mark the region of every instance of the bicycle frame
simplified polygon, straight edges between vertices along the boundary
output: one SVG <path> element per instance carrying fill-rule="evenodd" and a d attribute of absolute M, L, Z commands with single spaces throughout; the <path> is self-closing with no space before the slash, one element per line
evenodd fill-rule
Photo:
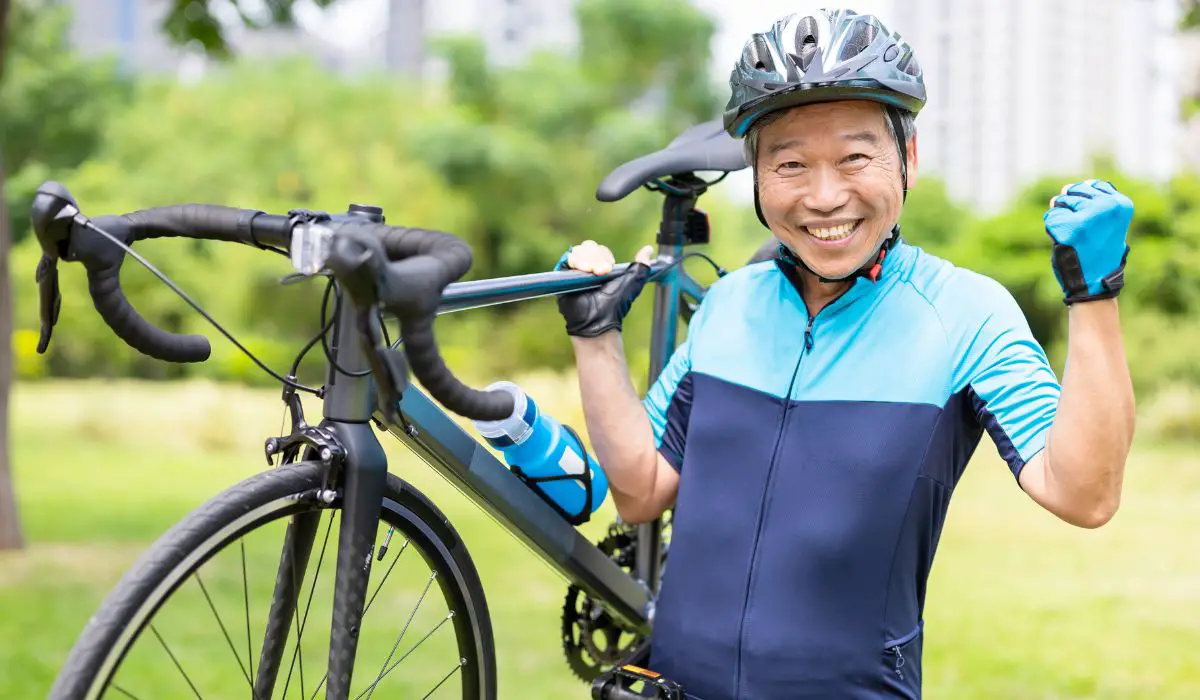
<path fill-rule="evenodd" d="M 328 664 L 327 698 L 347 698 L 357 647 L 357 624 L 364 606 L 387 471 L 387 458 L 371 426 L 372 422 L 391 433 L 529 547 L 540 558 L 602 605 L 616 618 L 641 634 L 650 633 L 659 578 L 661 520 L 638 525 L 638 556 L 632 577 L 554 510 L 418 387 L 407 386 L 400 403 L 401 421 L 385 422 L 376 407 L 371 377 L 342 373 L 329 363 L 321 426 L 335 433 L 346 454 L 331 489 L 341 488 L 344 511 L 340 527 Z M 689 236 L 685 226 L 698 192 L 687 198 L 671 192 L 664 203 L 663 224 L 658 235 L 659 251 L 648 282 L 655 286 L 649 380 L 653 383 L 676 347 L 678 320 L 702 300 L 705 290 L 680 267 L 685 244 L 704 241 Z M 312 515 L 295 517 L 288 527 L 274 595 L 255 688 L 269 697 L 277 674 L 295 604 L 296 575 L 302 581 L 316 531 Z M 608 278 L 582 273 L 550 272 L 451 284 L 444 292 L 439 314 L 566 293 L 596 287 Z M 358 308 L 346 297 L 334 321 L 331 352 L 337 366 L 352 374 L 370 369 L 357 329 Z"/>
<path fill-rule="evenodd" d="M 634 628 L 647 633 L 652 615 L 650 593 L 657 588 L 658 556 L 650 557 L 635 570 L 636 580 L 630 577 L 521 481 L 476 438 L 455 422 L 422 391 L 410 386 L 400 405 L 409 427 L 392 422 L 384 427 L 502 524 L 565 577 L 608 606 L 612 613 Z M 678 299 L 681 294 L 698 302 L 704 293 L 698 284 L 678 268 L 668 268 L 675 258 L 663 256 L 654 264 L 656 293 L 653 327 L 659 342 L 652 350 L 651 378 L 655 378 L 674 348 L 674 328 L 678 319 Z M 563 282 L 556 282 L 556 272 L 450 285 L 444 296 L 443 309 L 452 310 L 468 298 L 479 304 L 518 301 L 562 292 Z M 648 533 L 657 544 L 657 529 Z"/>

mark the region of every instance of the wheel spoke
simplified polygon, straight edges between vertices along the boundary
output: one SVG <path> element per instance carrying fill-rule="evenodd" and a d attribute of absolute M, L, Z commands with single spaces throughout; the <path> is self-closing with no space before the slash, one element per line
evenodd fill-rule
<path fill-rule="evenodd" d="M 465 659 L 460 659 L 460 663 L 453 668 L 439 683 L 424 696 L 423 695 L 422 700 L 426 700 L 428 698 L 443 684 L 452 676 L 456 673 L 460 671 L 462 667 L 465 663 Z"/>
<path fill-rule="evenodd" d="M 153 624 L 148 625 L 152 632 L 168 655 L 175 666 L 179 671 L 197 699 L 198 700 L 204 700 L 191 680 L 183 669 L 179 662 Z"/>
<path fill-rule="evenodd" d="M 407 538 L 397 553 L 393 561 L 383 576 L 365 607 L 363 612 L 364 618 L 366 613 L 370 608 L 372 603 L 390 574 L 398 562 L 400 556 L 407 547 L 410 541 Z"/>
<path fill-rule="evenodd" d="M 410 543 L 410 539 L 406 539 L 404 543 L 396 553 L 392 563 L 389 566 L 365 607 L 363 613 L 363 618 L 369 610 L 374 600 L 380 591 L 384 583 L 398 562 L 400 556 Z M 328 678 L 327 672 L 322 678 L 317 688 L 312 697 L 314 700 Z"/>
<path fill-rule="evenodd" d="M 193 575 L 199 586 L 224 636 L 231 651 L 235 657 L 251 690 L 253 698 L 253 683 L 249 674 L 237 651 L 233 642 L 217 611 L 215 606 L 197 570 Z"/>
<path fill-rule="evenodd" d="M 134 700 L 140 700 L 138 698 L 128 691 L 114 683 L 109 686 L 112 689 L 117 691 L 125 696 Z"/>
<path fill-rule="evenodd" d="M 393 657 L 399 645 L 417 612 L 427 593 L 437 575 L 436 571 L 432 571 L 430 576 L 424 589 L 400 634 L 390 652 L 387 658 L 382 665 L 379 674 L 374 683 L 369 686 L 366 692 L 369 700 L 374 691 L 374 688 L 388 671 L 388 664 Z"/>
<path fill-rule="evenodd" d="M 454 613 L 452 611 L 427 633 L 412 647 L 406 652 L 391 666 L 381 673 L 379 677 L 365 690 L 355 700 L 360 700 L 366 693 L 369 700 L 370 696 L 368 693 L 373 693 L 375 688 L 381 681 L 384 677 L 397 667 L 406 658 L 448 621 L 453 617 Z M 437 685 L 439 686 L 446 680 L 444 679 Z"/>
<path fill-rule="evenodd" d="M 243 588 L 246 628 L 247 654 L 247 660 L 249 664 L 249 674 L 250 678 L 256 677 L 253 662 L 253 658 L 250 623 L 250 608 L 248 598 L 248 578 L 244 542 L 244 538 L 240 538 L 239 543 L 240 547 L 243 583 Z M 252 694 L 252 700 L 258 700 L 252 682 L 251 686 Z"/>

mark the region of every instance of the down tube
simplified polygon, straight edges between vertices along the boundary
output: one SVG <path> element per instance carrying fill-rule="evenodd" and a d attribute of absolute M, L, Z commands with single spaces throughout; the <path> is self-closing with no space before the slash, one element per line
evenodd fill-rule
<path fill-rule="evenodd" d="M 399 439 L 560 573 L 596 599 L 604 602 L 609 611 L 631 627 L 643 633 L 649 633 L 649 592 L 543 501 L 478 441 L 450 418 L 441 408 L 414 385 L 404 391 L 401 408 L 411 428 L 389 425 L 385 428 Z"/>

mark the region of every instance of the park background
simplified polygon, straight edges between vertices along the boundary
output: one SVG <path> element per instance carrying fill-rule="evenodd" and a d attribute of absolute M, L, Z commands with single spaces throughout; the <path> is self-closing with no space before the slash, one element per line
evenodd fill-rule
<path fill-rule="evenodd" d="M 206 7 L 228 22 L 228 3 L 180 3 L 158 32 L 195 60 L 173 73 L 136 70 L 127 57 L 80 50 L 79 3 L 11 0 L 0 96 L 0 140 L 8 230 L 0 239 L 6 262 L 1 293 L 12 334 L 4 364 L 8 432 L 0 434 L 0 517 L 0 698 L 43 697 L 77 633 L 125 569 L 165 528 L 216 492 L 261 469 L 261 440 L 281 430 L 282 408 L 273 382 L 148 272 L 127 260 L 122 281 L 132 304 L 161 327 L 212 337 L 213 357 L 204 364 L 177 367 L 141 357 L 117 340 L 93 310 L 81 268 L 64 267 L 62 314 L 48 353 L 39 356 L 35 267 L 40 253 L 26 219 L 32 192 L 46 178 L 63 181 L 92 216 L 193 200 L 281 212 L 297 207 L 340 211 L 352 202 L 383 205 L 389 222 L 451 231 L 467 239 L 476 253 L 469 279 L 545 271 L 571 243 L 594 238 L 625 258 L 653 238 L 661 199 L 643 190 L 617 203 L 598 203 L 593 193 L 602 176 L 620 163 L 661 147 L 684 128 L 719 115 L 730 55 L 713 57 L 722 13 L 681 0 L 582 0 L 569 4 L 573 41 L 493 61 L 486 34 L 426 37 L 431 72 L 341 71 L 303 44 L 304 33 L 275 34 L 275 44 L 302 50 L 259 56 L 231 41 L 285 30 L 289 3 L 274 17 L 243 8 L 266 28 L 250 32 L 237 21 L 223 34 L 204 21 Z M 1063 184 L 1090 176 L 1109 179 L 1137 203 L 1121 311 L 1139 409 L 1138 433 L 1120 513 L 1099 531 L 1078 530 L 1055 520 L 1020 493 L 986 436 L 957 491 L 931 579 L 926 615 L 925 688 L 929 698 L 1193 698 L 1200 692 L 1200 258 L 1200 171 L 1184 157 L 1154 177 L 1122 167 L 1118 137 L 1076 161 L 1027 177 L 1000 206 L 979 207 L 937 172 L 923 171 L 900 221 L 907 240 L 1001 281 L 1016 297 L 1061 377 L 1067 323 L 1040 215 Z M 587 697 L 562 660 L 558 618 L 565 584 L 421 464 L 389 442 L 392 470 L 427 491 L 461 529 L 479 566 L 495 621 L 503 697 Z M 245 247 L 150 240 L 137 248 L 273 368 L 283 370 L 316 329 L 322 284 L 279 285 L 288 262 Z M 582 428 L 571 351 L 553 300 L 444 316 L 436 326 L 449 367 L 477 385 L 504 378 L 520 382 L 558 418 Z M 712 244 L 700 248 L 730 269 L 740 266 L 765 237 L 739 180 L 732 177 L 701 198 L 713 226 Z M 645 389 L 650 304 L 639 303 L 623 334 L 635 382 Z M 1179 81 L 1177 123 L 1190 124 L 1195 86 Z M 779 3 L 743 4 L 756 29 L 775 19 Z M 1171 30 L 1186 43 L 1196 10 L 1179 2 Z M 1160 2 L 1062 3 L 1090 13 L 1110 4 L 1161 6 Z M 689 259 L 687 269 L 704 282 L 714 279 L 703 260 Z M 320 352 L 307 358 L 300 378 L 318 380 Z M 1069 64 L 1045 69 L 1069 82 L 1075 74 Z M 10 472 L 15 508 L 3 499 Z"/>

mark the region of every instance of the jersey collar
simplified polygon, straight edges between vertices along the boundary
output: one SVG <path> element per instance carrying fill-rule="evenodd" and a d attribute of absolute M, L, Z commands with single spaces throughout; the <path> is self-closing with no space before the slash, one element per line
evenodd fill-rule
<path fill-rule="evenodd" d="M 887 251 L 880 265 L 880 270 L 876 280 L 861 276 L 856 276 L 851 283 L 849 288 L 822 309 L 822 313 L 833 313 L 862 299 L 884 295 L 894 285 L 902 273 L 913 253 L 913 248 L 901 238 Z M 799 270 L 792 264 L 778 257 L 775 260 L 776 266 L 787 279 L 803 305 L 803 286 Z"/>

